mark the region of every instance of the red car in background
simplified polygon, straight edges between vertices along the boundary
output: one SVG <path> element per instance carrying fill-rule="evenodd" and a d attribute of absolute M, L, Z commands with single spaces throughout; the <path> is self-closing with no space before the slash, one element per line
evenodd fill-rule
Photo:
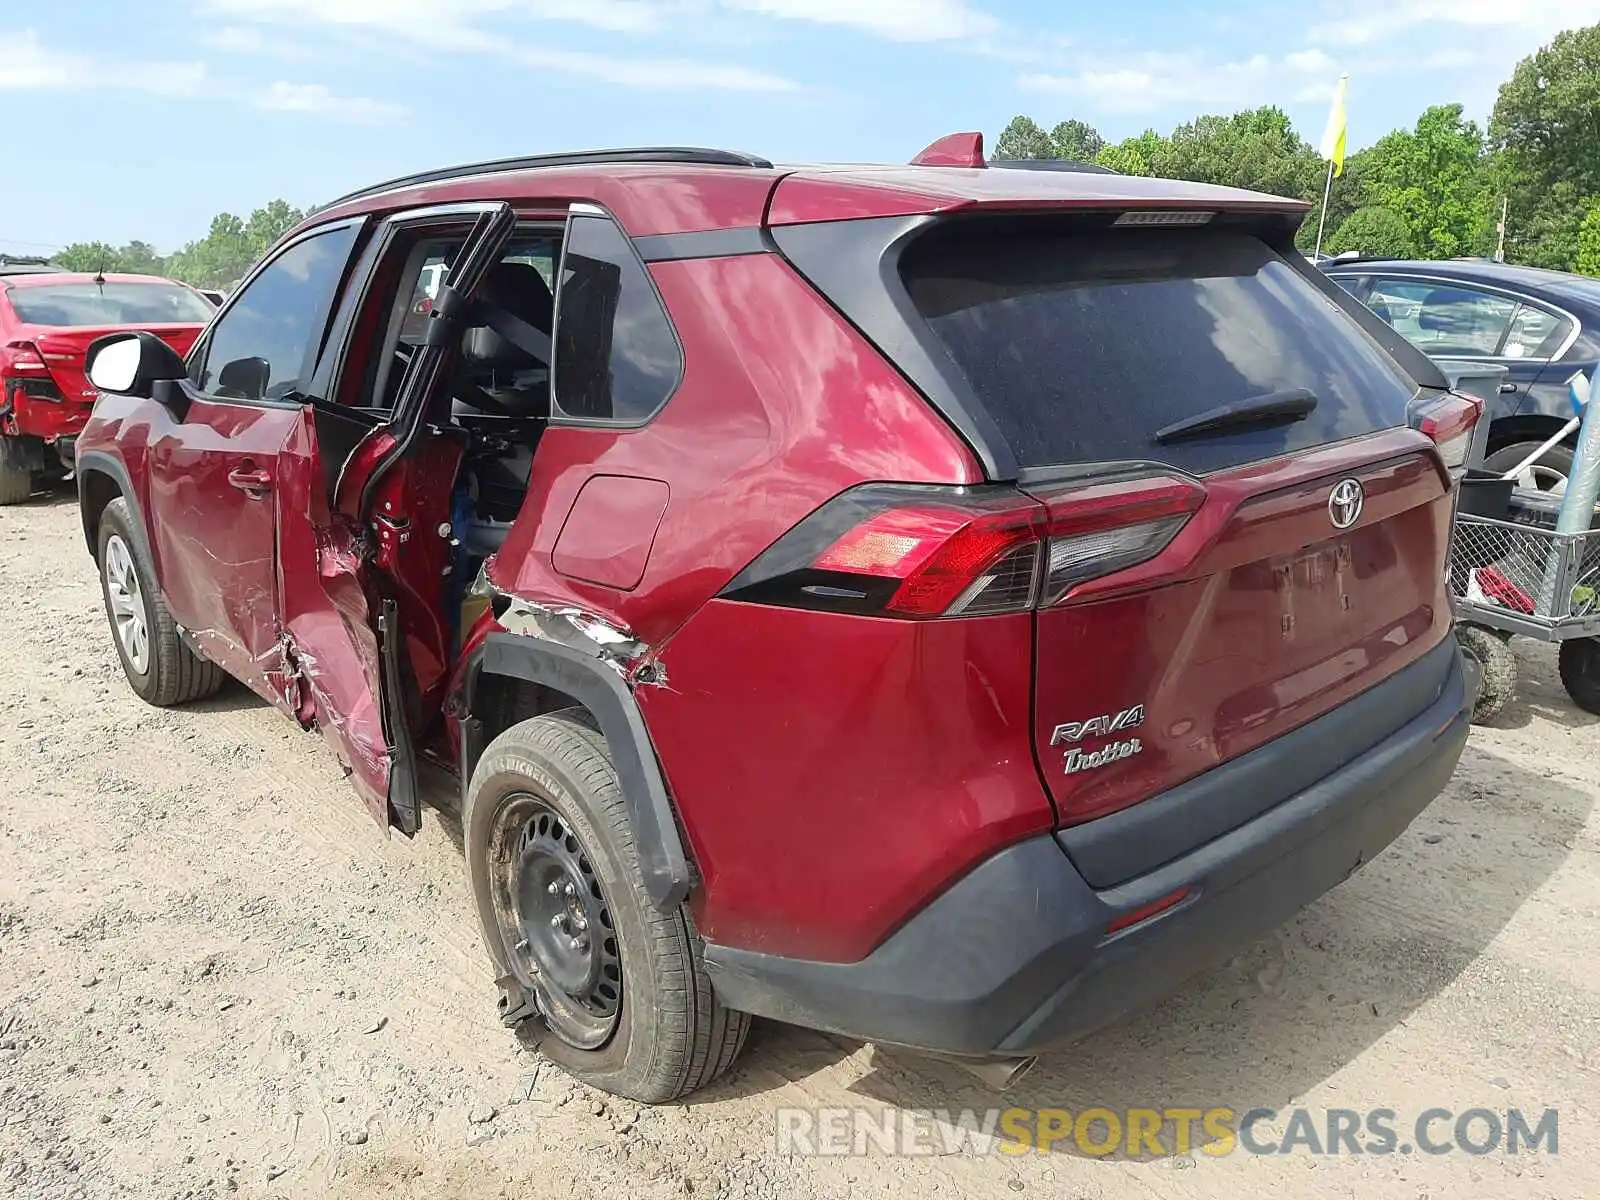
<path fill-rule="evenodd" d="M 64 272 L 47 267 L 0 266 L 0 506 L 26 500 L 37 485 L 70 472 L 74 440 L 87 422 L 96 394 L 84 375 L 84 351 L 99 337 L 126 329 L 150 330 L 181 354 L 186 353 L 214 312 L 212 304 L 186 285 L 158 277 L 125 274 L 95 275 Z"/>

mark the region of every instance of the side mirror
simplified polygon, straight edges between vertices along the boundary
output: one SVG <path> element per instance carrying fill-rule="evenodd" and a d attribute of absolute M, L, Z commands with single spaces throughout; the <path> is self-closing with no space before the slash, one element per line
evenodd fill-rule
<path fill-rule="evenodd" d="M 188 372 L 184 361 L 169 345 L 154 334 L 140 331 L 113 334 L 97 339 L 87 350 L 87 377 L 97 390 L 110 393 L 150 398 L 156 382 L 183 379 Z"/>

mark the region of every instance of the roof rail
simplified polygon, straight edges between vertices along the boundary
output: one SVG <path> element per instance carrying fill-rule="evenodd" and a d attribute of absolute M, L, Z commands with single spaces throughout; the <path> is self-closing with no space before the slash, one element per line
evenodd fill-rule
<path fill-rule="evenodd" d="M 611 149 L 512 157 L 431 170 L 393 179 L 348 193 L 330 202 L 327 207 L 393 190 L 479 175 L 578 165 L 647 163 L 704 165 L 771 169 L 773 165 L 768 159 L 733 151 L 688 147 L 647 147 Z"/>

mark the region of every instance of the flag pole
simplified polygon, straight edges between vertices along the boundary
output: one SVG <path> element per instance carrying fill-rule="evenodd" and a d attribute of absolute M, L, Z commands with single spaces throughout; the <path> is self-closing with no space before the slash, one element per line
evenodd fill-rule
<path fill-rule="evenodd" d="M 1314 257 L 1320 255 L 1327 214 L 1328 206 L 1331 194 L 1331 185 L 1334 169 L 1334 162 L 1330 159 L 1328 163 L 1323 201 L 1319 217 L 1318 231 L 1314 253 Z"/>

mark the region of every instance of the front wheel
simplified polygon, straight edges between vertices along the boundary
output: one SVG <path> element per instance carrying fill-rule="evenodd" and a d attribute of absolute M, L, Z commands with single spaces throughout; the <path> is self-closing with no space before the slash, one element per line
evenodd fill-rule
<path fill-rule="evenodd" d="M 1567 640 L 1560 644 L 1558 655 L 1558 667 L 1561 680 L 1571 699 L 1582 709 L 1591 713 L 1600 714 L 1600 638 L 1586 637 Z"/>
<path fill-rule="evenodd" d="M 730 1066 L 746 1038 L 749 1017 L 723 1007 L 714 996 L 686 910 L 659 911 L 648 898 L 620 784 L 603 737 L 575 710 L 525 720 L 502 733 L 486 749 L 473 774 L 463 813 L 467 873 L 488 948 L 507 991 L 536 998 L 543 1053 L 585 1084 L 644 1103 L 667 1102 L 707 1084 Z"/>
<path fill-rule="evenodd" d="M 207 697 L 217 692 L 227 678 L 221 668 L 197 656 L 178 634 L 177 627 L 156 584 L 154 569 L 135 530 L 135 518 L 126 500 L 120 497 L 109 503 L 101 515 L 99 530 L 99 558 L 103 597 L 116 651 L 130 686 L 142 699 L 154 705 L 167 706 Z"/>

